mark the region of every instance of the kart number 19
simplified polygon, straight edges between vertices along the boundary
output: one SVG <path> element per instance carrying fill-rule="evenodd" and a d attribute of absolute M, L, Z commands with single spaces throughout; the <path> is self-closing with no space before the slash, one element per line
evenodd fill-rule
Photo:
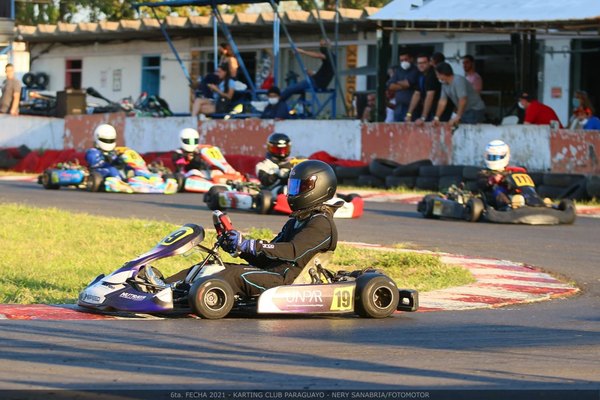
<path fill-rule="evenodd" d="M 350 287 L 343 287 L 334 289 L 332 304 L 330 310 L 333 311 L 349 311 L 353 310 L 354 286 Z"/>
<path fill-rule="evenodd" d="M 174 232 L 168 236 L 163 239 L 160 244 L 165 245 L 170 245 L 176 242 L 182 238 L 186 236 L 187 236 L 193 232 L 193 228 L 185 227 Z"/>

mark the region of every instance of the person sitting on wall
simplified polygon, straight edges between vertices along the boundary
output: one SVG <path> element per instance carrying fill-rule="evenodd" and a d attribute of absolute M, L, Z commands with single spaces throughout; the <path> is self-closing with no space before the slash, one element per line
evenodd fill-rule
<path fill-rule="evenodd" d="M 261 119 L 274 119 L 278 120 L 287 119 L 290 117 L 290 111 L 285 101 L 281 100 L 281 94 L 280 90 L 277 86 L 273 86 L 267 91 L 268 100 L 268 104 L 261 114 Z"/>
<path fill-rule="evenodd" d="M 535 99 L 533 96 L 526 92 L 522 92 L 519 96 L 518 101 L 518 105 L 520 108 L 525 110 L 524 124 L 545 125 L 549 125 L 553 121 L 557 121 L 560 128 L 563 128 L 558 117 L 553 109 L 548 106 L 543 104 Z"/>

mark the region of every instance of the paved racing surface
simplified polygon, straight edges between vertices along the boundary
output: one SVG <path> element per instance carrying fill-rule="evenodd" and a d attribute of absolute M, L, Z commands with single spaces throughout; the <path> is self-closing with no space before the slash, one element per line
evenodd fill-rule
<path fill-rule="evenodd" d="M 8 320 L 0 322 L 0 388 L 119 389 L 123 388 L 204 389 L 556 389 L 600 389 L 600 219 L 580 217 L 573 226 L 535 227 L 421 219 L 413 205 L 366 202 L 364 216 L 357 220 L 336 220 L 341 240 L 387 244 L 409 242 L 420 248 L 481 257 L 501 258 L 538 266 L 576 282 L 583 293 L 572 298 L 487 310 L 402 314 L 383 320 L 369 320 L 352 317 L 332 318 L 230 318 L 219 321 L 184 319 L 159 320 L 33 321 Z M 177 223 L 193 222 L 206 225 L 211 223 L 210 213 L 201 200 L 201 195 L 179 194 L 171 196 L 145 195 L 94 194 L 71 190 L 45 191 L 35 183 L 0 181 L 0 202 L 19 202 L 98 214 L 159 219 Z M 258 216 L 250 213 L 230 212 L 234 225 L 242 229 L 252 226 L 279 229 L 284 221 L 283 216 Z M 107 273 L 117 266 L 106 266 Z"/>

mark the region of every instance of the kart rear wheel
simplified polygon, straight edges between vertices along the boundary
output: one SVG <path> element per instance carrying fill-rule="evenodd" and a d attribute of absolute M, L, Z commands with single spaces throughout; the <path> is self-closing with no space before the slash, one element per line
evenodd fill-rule
<path fill-rule="evenodd" d="M 273 196 L 270 190 L 262 190 L 257 194 L 256 201 L 256 209 L 259 214 L 269 214 L 272 209 L 274 204 L 273 200 Z"/>
<path fill-rule="evenodd" d="M 356 285 L 355 311 L 359 316 L 369 318 L 384 318 L 390 316 L 397 308 L 399 301 L 399 294 L 395 282 L 385 275 L 374 273 L 367 273 L 357 277 Z"/>
<path fill-rule="evenodd" d="M 104 181 L 104 177 L 100 174 L 97 172 L 91 172 L 89 176 L 87 178 L 86 185 L 86 189 L 91 192 L 99 192 L 101 189 L 102 185 Z"/>
<path fill-rule="evenodd" d="M 52 182 L 52 175 L 50 171 L 46 171 L 42 174 L 41 178 L 41 182 L 44 188 L 50 190 L 55 190 L 60 189 L 60 185 L 56 184 Z"/>
<path fill-rule="evenodd" d="M 434 199 L 440 196 L 433 194 L 428 194 L 420 201 L 417 207 L 417 210 L 422 214 L 424 218 L 435 218 L 437 217 L 433 215 L 433 211 Z"/>
<path fill-rule="evenodd" d="M 207 206 L 211 210 L 218 210 L 222 211 L 226 209 L 220 205 L 220 200 L 219 198 L 221 193 L 224 193 L 228 189 L 225 187 L 216 185 L 211 187 L 204 197 L 204 200 Z"/>
<path fill-rule="evenodd" d="M 234 293 L 232 288 L 225 280 L 211 278 L 209 279 L 201 279 L 194 283 L 189 292 L 189 304 L 195 314 L 206 319 L 221 319 L 228 315 L 232 308 L 234 303 Z"/>
<path fill-rule="evenodd" d="M 178 192 L 183 192 L 184 190 L 185 181 L 185 177 L 184 175 L 180 173 L 176 173 L 174 176 L 175 180 L 176 179 L 178 186 Z"/>
<path fill-rule="evenodd" d="M 465 209 L 465 220 L 469 222 L 475 222 L 479 220 L 482 214 L 484 209 L 484 205 L 482 200 L 478 198 L 471 198 L 467 203 Z"/>

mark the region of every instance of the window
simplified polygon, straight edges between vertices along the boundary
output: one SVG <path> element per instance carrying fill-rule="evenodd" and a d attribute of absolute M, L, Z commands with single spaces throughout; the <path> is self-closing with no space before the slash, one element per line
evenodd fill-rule
<path fill-rule="evenodd" d="M 146 92 L 149 96 L 154 95 L 159 95 L 160 83 L 160 68 L 161 60 L 160 56 L 144 56 L 142 60 L 142 92 Z"/>
<path fill-rule="evenodd" d="M 66 88 L 81 89 L 82 81 L 82 60 L 66 60 L 66 73 L 65 86 Z"/>

